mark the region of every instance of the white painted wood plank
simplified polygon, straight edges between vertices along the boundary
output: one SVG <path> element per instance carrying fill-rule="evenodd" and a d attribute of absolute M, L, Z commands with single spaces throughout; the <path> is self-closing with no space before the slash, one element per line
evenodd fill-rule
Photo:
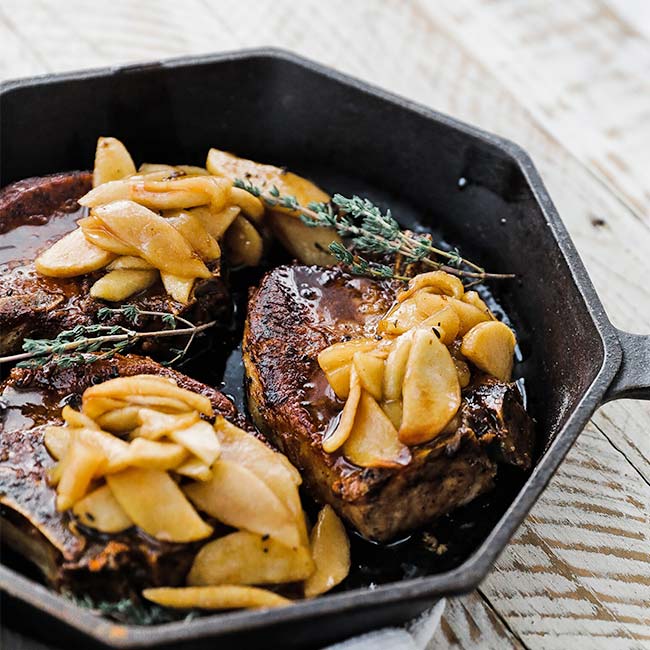
<path fill-rule="evenodd" d="M 647 40 L 618 15 L 602 0 L 574 0 L 570 2 L 548 2 L 544 0 L 456 0 L 452 3 L 439 3 L 432 0 L 420 0 L 435 18 L 445 23 L 469 50 L 476 53 L 505 86 L 518 95 L 522 104 L 622 199 L 647 220 L 650 216 L 650 131 L 647 126 L 650 119 L 650 48 Z"/>

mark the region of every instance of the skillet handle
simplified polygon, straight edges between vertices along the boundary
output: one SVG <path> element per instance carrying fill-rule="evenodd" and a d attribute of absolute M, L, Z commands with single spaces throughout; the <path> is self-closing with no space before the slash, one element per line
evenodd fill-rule
<path fill-rule="evenodd" d="M 622 361 L 618 371 L 604 398 L 603 403 L 617 399 L 641 399 L 650 400 L 650 335 L 639 335 L 617 330 L 617 334 L 622 347 L 623 353 Z"/>

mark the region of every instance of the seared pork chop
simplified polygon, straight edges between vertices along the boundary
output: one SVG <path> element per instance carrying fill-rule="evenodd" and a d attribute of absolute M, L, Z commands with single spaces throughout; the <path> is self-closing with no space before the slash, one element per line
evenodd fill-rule
<path fill-rule="evenodd" d="M 473 382 L 464 390 L 457 430 L 411 449 L 412 461 L 401 469 L 355 467 L 338 452 L 327 454 L 322 447 L 322 437 L 334 425 L 344 403 L 335 396 L 316 359 L 320 352 L 333 343 L 368 335 L 393 302 L 399 286 L 395 281 L 379 281 L 350 275 L 339 269 L 285 265 L 268 273 L 251 296 L 243 344 L 250 414 L 258 427 L 299 468 L 309 492 L 320 502 L 329 503 L 367 538 L 384 541 L 415 528 L 470 501 L 491 487 L 500 461 L 526 469 L 530 466 L 533 442 L 532 422 L 523 408 L 517 386 L 475 373 Z"/>
<path fill-rule="evenodd" d="M 19 181 L 0 190 L 0 355 L 19 351 L 25 338 L 51 338 L 63 330 L 96 322 L 97 311 L 103 306 L 119 306 L 90 297 L 90 288 L 104 271 L 67 279 L 41 276 L 37 273 L 33 263 L 38 254 L 61 237 L 76 228 L 76 221 L 84 215 L 77 200 L 91 189 L 92 176 L 91 172 L 71 172 Z M 189 305 L 181 305 L 168 296 L 160 282 L 119 304 L 136 306 L 142 310 L 170 312 L 185 317 L 198 324 L 215 319 L 227 323 L 231 305 L 218 261 L 208 264 L 213 276 L 197 282 L 194 292 L 195 298 Z M 141 329 L 160 329 L 160 322 L 143 319 Z M 120 315 L 115 315 L 107 324 L 129 325 Z M 155 342 L 146 340 L 142 348 L 146 352 L 155 351 Z"/>
<path fill-rule="evenodd" d="M 0 387 L 0 495 L 1 523 L 4 541 L 38 566 L 53 587 L 106 600 L 128 597 L 149 586 L 182 584 L 200 543 L 178 544 L 160 542 L 133 528 L 120 534 L 108 536 L 77 526 L 68 512 L 57 512 L 55 504 L 56 492 L 47 482 L 47 470 L 55 464 L 42 441 L 47 425 L 63 423 L 60 416 L 62 405 L 79 406 L 83 391 L 92 385 L 115 377 L 142 374 L 157 374 L 173 378 L 179 386 L 208 396 L 215 411 L 239 426 L 245 425 L 243 419 L 229 400 L 218 391 L 145 357 L 127 355 L 66 368 L 51 364 L 37 369 L 14 368 Z"/>

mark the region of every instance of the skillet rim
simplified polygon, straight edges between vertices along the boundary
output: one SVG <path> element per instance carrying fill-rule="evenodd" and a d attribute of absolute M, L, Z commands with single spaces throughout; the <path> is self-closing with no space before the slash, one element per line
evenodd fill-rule
<path fill-rule="evenodd" d="M 478 586 L 538 498 L 593 413 L 602 401 L 621 364 L 622 350 L 616 331 L 607 316 L 580 257 L 528 153 L 513 142 L 366 82 L 281 48 L 262 47 L 86 70 L 43 75 L 0 82 L 0 97 L 14 90 L 27 87 L 44 87 L 69 81 L 80 82 L 90 79 L 157 70 L 198 66 L 255 59 L 268 59 L 300 67 L 310 72 L 402 108 L 492 146 L 509 156 L 521 171 L 550 229 L 560 254 L 569 268 L 575 286 L 589 314 L 602 345 L 602 363 L 594 378 L 538 462 L 518 494 L 484 541 L 468 559 L 455 569 L 438 574 L 389 583 L 371 590 L 363 588 L 327 595 L 311 601 L 300 601 L 291 607 L 262 611 L 248 610 L 207 615 L 188 624 L 182 621 L 148 626 L 124 625 L 111 622 L 82 608 L 44 586 L 0 564 L 0 589 L 107 645 L 116 648 L 152 647 L 160 643 L 171 644 L 295 621 L 305 618 L 315 619 L 330 614 L 343 613 L 406 600 L 431 604 L 440 597 L 468 592 Z"/>

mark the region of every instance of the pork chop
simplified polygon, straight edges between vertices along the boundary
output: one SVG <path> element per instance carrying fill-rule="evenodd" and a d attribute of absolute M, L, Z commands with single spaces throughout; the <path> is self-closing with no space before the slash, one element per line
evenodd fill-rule
<path fill-rule="evenodd" d="M 111 537 L 77 526 L 68 512 L 57 512 L 55 504 L 56 492 L 47 482 L 47 470 L 55 464 L 43 442 L 45 427 L 63 423 L 60 414 L 63 405 L 79 406 L 83 391 L 92 385 L 115 377 L 142 374 L 157 374 L 173 378 L 179 386 L 208 396 L 215 411 L 239 426 L 247 426 L 231 402 L 220 392 L 145 357 L 117 355 L 111 358 L 65 368 L 52 364 L 36 369 L 14 368 L 0 387 L 0 504 L 3 541 L 39 567 L 53 588 L 105 600 L 115 600 L 133 595 L 146 586 L 182 584 L 200 543 L 180 544 L 160 542 L 133 528 Z"/>
<path fill-rule="evenodd" d="M 92 173 L 80 171 L 26 179 L 0 189 L 0 356 L 19 351 L 25 338 L 52 338 L 61 331 L 96 322 L 97 311 L 104 306 L 119 306 L 90 297 L 90 287 L 104 271 L 67 279 L 41 276 L 37 273 L 33 262 L 39 253 L 61 237 L 76 228 L 76 221 L 85 215 L 77 200 L 91 189 Z M 231 303 L 218 261 L 208 264 L 213 276 L 196 283 L 194 301 L 184 306 L 170 298 L 159 281 L 148 289 L 119 304 L 134 305 L 142 310 L 169 312 L 186 317 L 197 325 L 215 319 L 228 323 Z M 160 329 L 160 320 L 148 318 L 139 323 L 142 329 Z M 156 351 L 155 341 L 145 340 L 141 350 L 150 353 Z M 122 315 L 115 315 L 107 324 L 129 325 Z"/>
<path fill-rule="evenodd" d="M 431 442 L 411 448 L 412 461 L 401 469 L 354 467 L 340 452 L 325 453 L 321 439 L 342 409 L 344 403 L 335 396 L 316 360 L 320 351 L 334 343 L 367 335 L 392 304 L 399 286 L 395 281 L 369 279 L 350 275 L 340 269 L 286 265 L 269 272 L 251 295 L 243 345 L 250 413 L 258 428 L 281 450 L 300 471 L 308 490 L 318 501 L 330 504 L 365 537 L 382 542 L 414 529 L 466 503 L 492 487 L 499 461 L 526 469 L 530 466 L 533 446 L 532 424 L 522 405 L 517 387 L 477 373 L 464 391 L 457 431 L 434 438 Z"/>

